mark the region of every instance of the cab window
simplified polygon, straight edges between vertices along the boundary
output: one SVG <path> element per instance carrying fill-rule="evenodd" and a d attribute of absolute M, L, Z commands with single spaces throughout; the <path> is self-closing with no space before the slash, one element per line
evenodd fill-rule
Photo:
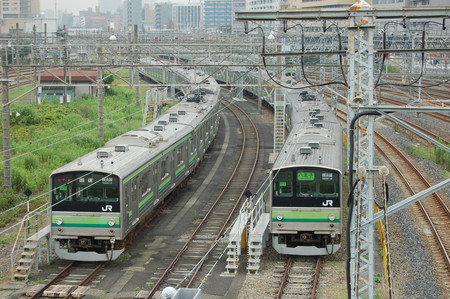
<path fill-rule="evenodd" d="M 280 170 L 279 172 L 274 175 L 276 175 L 274 181 L 273 185 L 274 189 L 274 196 L 288 197 L 293 195 L 293 178 L 292 171 L 288 170 Z"/>

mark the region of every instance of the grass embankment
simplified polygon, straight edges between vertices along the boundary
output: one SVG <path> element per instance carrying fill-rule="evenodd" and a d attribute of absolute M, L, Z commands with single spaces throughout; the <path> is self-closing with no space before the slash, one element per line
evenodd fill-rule
<path fill-rule="evenodd" d="M 24 191 L 29 188 L 33 193 L 31 198 L 48 190 L 48 178 L 52 171 L 102 145 L 108 140 L 123 133 L 141 126 L 142 118 L 142 107 L 137 107 L 135 103 L 135 93 L 129 88 L 117 87 L 108 89 L 104 99 L 104 139 L 98 138 L 98 124 L 97 117 L 98 105 L 96 97 L 84 97 L 75 99 L 70 103 L 64 105 L 54 102 L 47 102 L 40 105 L 28 103 L 20 103 L 11 105 L 11 149 L 12 189 L 8 190 L 0 189 L 0 212 L 15 206 L 26 199 Z M 20 210 L 0 216 L 0 226 L 4 225 L 22 213 Z M 32 208 L 41 204 L 48 200 L 48 196 L 43 196 L 34 202 Z M 3 176 L 0 176 L 0 183 L 3 187 Z"/>

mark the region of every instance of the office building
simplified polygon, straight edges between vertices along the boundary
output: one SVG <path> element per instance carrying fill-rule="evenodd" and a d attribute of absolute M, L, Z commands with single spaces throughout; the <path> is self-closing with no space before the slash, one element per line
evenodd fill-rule
<path fill-rule="evenodd" d="M 232 1 L 220 0 L 205 0 L 203 3 L 203 22 L 204 28 L 208 31 L 214 31 L 231 32 L 233 22 L 234 18 L 233 11 L 233 5 Z"/>
<path fill-rule="evenodd" d="M 128 31 L 132 31 L 135 25 L 137 25 L 139 31 L 142 25 L 142 4 L 141 0 L 125 0 L 123 3 L 123 28 Z"/>
<path fill-rule="evenodd" d="M 199 2 L 194 4 L 179 4 L 173 5 L 173 19 L 174 25 L 177 30 L 182 30 L 199 29 L 201 22 L 201 7 Z"/>

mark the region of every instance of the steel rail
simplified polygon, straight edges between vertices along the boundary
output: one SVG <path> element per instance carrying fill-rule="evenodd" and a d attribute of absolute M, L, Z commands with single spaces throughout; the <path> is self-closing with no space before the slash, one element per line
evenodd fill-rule
<path fill-rule="evenodd" d="M 281 275 L 281 279 L 279 283 L 278 290 L 275 296 L 276 299 L 281 299 L 285 295 L 288 297 L 293 298 L 293 296 L 300 296 L 303 298 L 306 294 L 294 293 L 292 288 L 289 294 L 285 294 L 285 291 L 291 283 L 294 287 L 295 291 L 295 286 L 302 285 L 301 291 L 306 291 L 306 285 L 310 284 L 309 294 L 309 298 L 315 299 L 317 296 L 317 289 L 319 281 L 321 266 L 323 261 L 323 257 L 319 256 L 313 257 L 315 261 L 311 261 L 312 265 L 311 269 L 315 270 L 311 275 L 312 280 L 302 281 L 303 282 L 295 281 L 296 277 L 295 271 L 294 262 L 300 261 L 300 259 L 306 257 L 299 257 L 288 255 L 284 268 L 283 274 Z M 294 272 L 294 276 L 290 278 L 291 272 Z M 305 267 L 298 267 L 304 271 L 305 271 Z M 303 272 L 302 276 L 307 277 Z"/>
<path fill-rule="evenodd" d="M 33 295 L 32 294 L 31 299 L 40 298 L 44 293 L 44 292 L 57 282 L 63 279 L 64 279 L 64 277 L 68 275 L 68 273 L 80 262 L 73 261 L 63 269 L 52 279 L 47 283 Z M 107 262 L 104 262 L 100 263 L 91 271 L 89 273 L 78 285 L 79 286 L 85 286 L 92 281 L 92 280 L 97 274 L 104 266 Z M 66 299 L 74 298 L 74 297 L 71 292 L 64 297 Z"/>
<path fill-rule="evenodd" d="M 79 286 L 85 286 L 90 283 L 97 274 L 104 266 L 107 263 L 105 262 L 98 264 L 85 278 L 82 282 L 79 283 Z M 63 299 L 69 299 L 74 298 L 74 297 L 71 292 Z"/>
<path fill-rule="evenodd" d="M 447 144 L 450 144 L 450 140 L 447 140 L 446 138 L 439 135 L 414 123 L 410 121 L 400 117 L 396 117 L 399 119 L 404 122 L 410 126 L 435 139 L 436 140 L 443 140 L 441 141 Z M 383 120 L 388 121 L 394 123 L 395 123 L 393 120 L 386 118 Z M 342 121 L 346 122 L 347 121 L 345 118 L 339 117 Z M 346 113 L 341 110 L 337 110 L 343 114 Z M 427 142 L 430 142 L 426 140 L 424 140 Z"/>
<path fill-rule="evenodd" d="M 444 260 L 449 271 L 450 271 L 450 258 L 449 254 L 446 249 L 442 238 L 437 228 L 436 227 L 435 222 L 427 209 L 421 201 L 418 201 L 417 203 L 424 216 L 431 228 L 434 236 L 441 252 L 443 254 Z M 394 146 L 384 137 L 376 132 L 375 134 L 377 138 L 378 138 L 388 145 L 413 171 L 418 178 L 422 181 L 427 188 L 431 187 L 431 185 L 413 163 Z M 375 146 L 379 151 L 390 163 L 394 168 L 410 191 L 413 196 L 416 192 L 413 186 L 409 183 L 403 171 L 397 166 L 398 162 L 394 162 L 394 159 L 389 155 L 378 145 Z M 436 202 L 444 213 L 447 219 L 447 223 L 450 223 L 450 210 L 439 195 L 438 193 L 434 193 L 433 196 Z"/>
<path fill-rule="evenodd" d="M 58 281 L 69 272 L 71 268 L 73 268 L 76 263 L 77 262 L 72 262 L 68 265 L 62 270 L 52 279 L 39 290 L 32 296 L 31 295 L 31 299 L 35 299 L 40 297 L 44 292 L 46 290 L 52 285 L 54 284 Z"/>
<path fill-rule="evenodd" d="M 281 299 L 284 291 L 289 274 L 289 272 L 292 267 L 293 261 L 293 257 L 289 255 L 286 262 L 284 270 L 279 287 L 276 297 L 277 299 Z"/>
<path fill-rule="evenodd" d="M 252 165 L 251 174 L 248 178 L 248 180 L 240 195 L 236 205 L 232 209 L 220 230 L 216 236 L 215 240 L 213 244 L 217 244 L 216 242 L 221 238 L 229 223 L 234 213 L 238 207 L 242 197 L 243 196 L 252 177 L 258 161 L 259 153 L 260 142 L 258 130 L 253 122 L 246 112 L 236 105 L 230 103 L 227 107 L 236 117 L 242 125 L 241 119 L 237 116 L 236 112 L 229 108 L 231 105 L 241 112 L 249 121 L 252 126 L 255 133 L 256 141 L 256 150 L 255 159 Z M 202 259 L 192 276 L 187 285 L 189 288 L 193 283 L 201 268 L 206 261 L 206 259 Z M 210 252 L 214 249 L 215 246 L 211 246 L 205 256 L 209 256 Z M 245 141 L 247 135 L 244 130 L 244 143 Z M 224 100 L 223 102 L 229 102 Z"/>
<path fill-rule="evenodd" d="M 245 149 L 246 145 L 245 131 L 242 124 L 241 120 L 238 119 L 243 132 L 243 143 L 241 151 L 237 162 L 229 179 L 220 193 L 208 211 L 189 238 L 160 276 L 160 277 L 155 283 L 146 298 L 151 298 L 156 292 L 179 260 L 187 250 L 197 234 L 203 226 L 207 221 L 209 216 L 213 211 L 220 201 L 223 195 L 231 184 L 231 183 L 241 164 Z M 234 211 L 239 204 L 239 200 L 237 200 L 233 209 Z M 222 233 L 223 227 L 218 235 L 219 237 Z M 245 188 L 242 192 L 240 198 L 242 195 L 245 191 Z M 248 179 L 250 181 L 251 174 Z M 248 185 L 248 181 L 246 185 Z M 218 237 L 215 238 L 218 239 Z"/>
<path fill-rule="evenodd" d="M 447 267 L 450 272 L 450 257 L 448 251 L 446 250 L 445 245 L 436 227 L 433 222 L 433 219 L 428 212 L 426 208 L 421 201 L 417 201 L 417 205 L 422 212 L 424 217 L 430 226 L 440 251 L 442 254 Z M 386 143 L 396 153 L 402 158 L 413 171 L 416 175 L 424 184 L 426 188 L 432 187 L 431 185 L 413 163 L 385 138 L 378 133 L 375 132 L 375 136 Z M 399 175 L 411 194 L 416 194 L 413 187 L 405 176 L 401 169 L 397 166 L 398 162 L 394 161 L 394 159 L 387 154 L 376 144 L 375 145 L 378 151 L 387 159 L 394 169 Z M 434 193 L 433 196 L 435 199 L 437 204 L 441 207 L 441 211 L 443 211 L 448 219 L 446 223 L 450 223 L 450 210 L 441 197 L 438 193 Z M 340 117 L 343 121 L 347 121 L 344 118 Z"/>
<path fill-rule="evenodd" d="M 319 256 L 317 259 L 316 263 L 315 272 L 311 294 L 311 299 L 316 299 L 317 295 L 317 289 L 319 281 L 320 271 L 323 260 L 323 256 Z"/>
<path fill-rule="evenodd" d="M 450 123 L 450 116 L 438 113 L 434 113 L 424 112 L 423 114 L 430 116 L 434 118 L 445 122 Z M 382 98 L 383 102 L 386 102 L 391 103 L 395 105 L 401 105 L 399 106 L 405 105 L 405 103 L 400 101 L 384 97 Z"/>

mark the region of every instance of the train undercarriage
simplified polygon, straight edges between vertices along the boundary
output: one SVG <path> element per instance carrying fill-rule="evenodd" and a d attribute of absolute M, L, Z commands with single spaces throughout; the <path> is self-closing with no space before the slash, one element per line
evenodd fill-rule
<path fill-rule="evenodd" d="M 319 234 L 312 232 L 299 232 L 296 234 L 274 234 L 272 237 L 272 245 L 276 251 L 283 254 L 312 256 L 321 255 L 329 255 L 335 253 L 340 247 L 340 235 L 331 234 L 329 233 Z"/>

